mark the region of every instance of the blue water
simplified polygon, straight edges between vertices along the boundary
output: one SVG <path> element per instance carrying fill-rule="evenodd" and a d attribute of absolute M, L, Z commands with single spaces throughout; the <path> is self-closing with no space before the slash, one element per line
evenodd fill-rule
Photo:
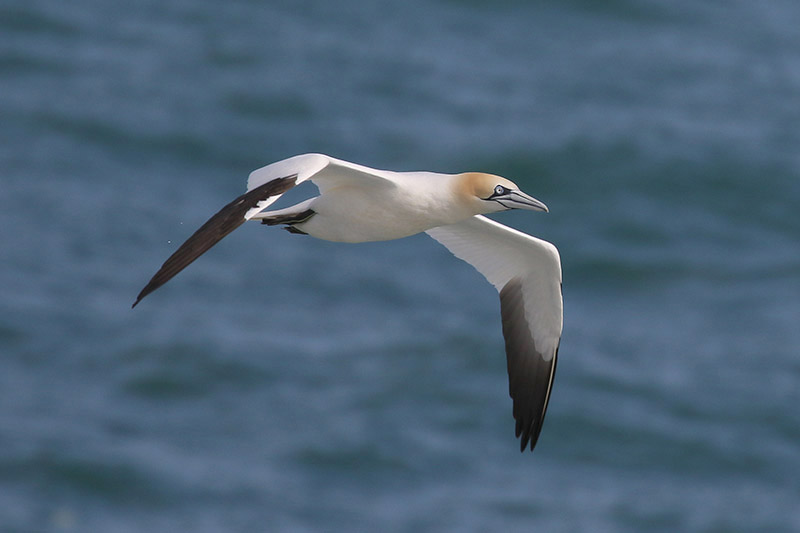
<path fill-rule="evenodd" d="M 445 0 L 396 2 L 108 1 L 3 0 L 0 14 L 0 532 L 294 531 L 800 532 L 800 75 L 800 6 L 797 2 L 583 1 L 529 3 Z M 132 311 L 134 297 L 165 258 L 211 214 L 243 191 L 249 170 L 309 150 L 394 170 L 487 171 L 508 176 L 551 207 L 551 214 L 509 213 L 498 220 L 556 243 L 564 261 L 565 326 L 556 381 L 544 430 L 534 453 L 520 455 L 513 431 L 496 292 L 479 275 L 424 235 L 390 243 L 339 246 L 255 225 L 243 227 Z"/>

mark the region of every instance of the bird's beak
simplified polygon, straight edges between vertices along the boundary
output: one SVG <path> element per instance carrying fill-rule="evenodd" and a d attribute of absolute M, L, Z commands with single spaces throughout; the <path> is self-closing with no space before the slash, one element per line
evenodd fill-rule
<path fill-rule="evenodd" d="M 544 203 L 533 197 L 519 190 L 512 190 L 504 194 L 492 197 L 492 199 L 499 202 L 502 205 L 508 209 L 524 209 L 538 211 L 549 212 L 548 208 Z"/>

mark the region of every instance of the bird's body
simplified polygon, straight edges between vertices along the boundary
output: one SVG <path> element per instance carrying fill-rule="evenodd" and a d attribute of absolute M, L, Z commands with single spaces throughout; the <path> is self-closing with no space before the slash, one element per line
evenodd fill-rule
<path fill-rule="evenodd" d="M 549 399 L 562 325 L 561 274 L 559 254 L 553 245 L 485 218 L 482 214 L 517 208 L 547 211 L 546 205 L 522 192 L 508 179 L 484 173 L 443 174 L 428 172 L 396 172 L 373 169 L 320 154 L 305 154 L 274 163 L 250 173 L 247 192 L 223 208 L 184 243 L 164 264 L 139 295 L 134 306 L 145 296 L 165 283 L 226 235 L 248 220 L 258 220 L 267 225 L 283 224 L 290 231 L 330 241 L 355 242 L 390 240 L 425 232 L 444 245 L 456 256 L 470 263 L 496 287 L 500 294 L 503 331 L 506 342 L 510 394 L 514 400 L 514 415 L 523 450 L 529 441 L 532 449 L 537 440 Z M 268 207 L 288 189 L 310 178 L 319 189 L 320 195 L 286 208 L 269 211 Z"/>
<path fill-rule="evenodd" d="M 362 186 L 345 185 L 328 190 L 324 194 L 285 210 L 264 213 L 253 218 L 265 218 L 281 212 L 290 213 L 311 208 L 316 214 L 305 222 L 293 226 L 316 238 L 338 242 L 361 242 L 391 240 L 417 234 L 431 227 L 448 223 L 447 219 L 453 215 L 441 212 L 438 198 L 424 194 L 423 187 L 398 187 L 394 181 L 383 180 L 376 182 L 368 182 Z M 426 176 L 416 173 L 403 176 L 409 182 L 423 186 Z M 451 181 L 449 176 L 442 176 L 437 181 L 442 182 Z"/>
<path fill-rule="evenodd" d="M 252 189 L 278 177 L 298 173 L 298 183 L 307 179 L 304 175 L 313 173 L 313 181 L 318 184 L 321 194 L 295 206 L 280 210 L 263 212 L 268 202 L 248 214 L 249 218 L 265 220 L 275 216 L 284 216 L 312 209 L 316 215 L 302 223 L 292 225 L 313 237 L 336 242 L 359 242 L 391 240 L 417 234 L 433 227 L 455 223 L 480 213 L 478 202 L 461 201 L 473 194 L 467 192 L 465 181 L 484 174 L 473 173 L 461 174 L 444 174 L 429 172 L 397 172 L 372 169 L 319 154 L 305 154 L 274 163 L 251 173 L 247 188 Z"/>

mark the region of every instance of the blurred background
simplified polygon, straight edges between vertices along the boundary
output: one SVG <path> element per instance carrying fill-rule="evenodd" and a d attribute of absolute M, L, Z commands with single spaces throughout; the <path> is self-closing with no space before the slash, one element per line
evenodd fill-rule
<path fill-rule="evenodd" d="M 790 0 L 709 2 L 412 0 L 408 1 L 211 1 L 3 0 L 0 14 L 0 532 L 299 531 L 793 532 L 800 530 L 800 321 L 800 62 L 799 3 Z M 243 192 L 249 171 L 276 160 L 312 151 L 390 170 L 485 171 L 506 176 L 549 205 L 551 214 L 509 213 L 494 218 L 557 244 L 564 269 L 565 327 L 549 413 L 535 453 L 521 454 L 514 436 L 496 292 L 480 275 L 424 235 L 387 243 L 341 246 L 252 224 L 237 231 L 137 308 L 129 309 L 137 293 L 171 252 L 216 210 Z"/>

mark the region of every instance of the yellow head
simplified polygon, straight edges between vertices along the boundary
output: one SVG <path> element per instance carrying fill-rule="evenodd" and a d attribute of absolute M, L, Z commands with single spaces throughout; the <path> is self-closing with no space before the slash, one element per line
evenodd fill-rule
<path fill-rule="evenodd" d="M 466 201 L 475 206 L 477 213 L 489 213 L 518 208 L 548 212 L 547 206 L 540 201 L 520 191 L 516 184 L 505 178 L 487 173 L 471 172 L 457 175 L 457 193 Z"/>

